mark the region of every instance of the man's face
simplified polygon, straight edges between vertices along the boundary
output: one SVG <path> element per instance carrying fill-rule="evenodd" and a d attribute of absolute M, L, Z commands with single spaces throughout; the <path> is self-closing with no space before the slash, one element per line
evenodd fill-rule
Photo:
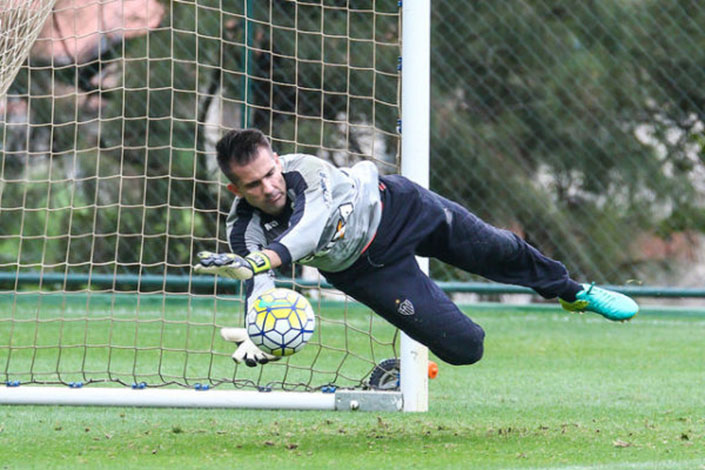
<path fill-rule="evenodd" d="M 228 189 L 238 196 L 242 197 L 251 205 L 270 215 L 279 215 L 286 205 L 286 186 L 282 171 L 281 163 L 277 154 L 265 147 L 259 147 L 254 159 L 247 164 L 242 166 L 234 165 L 230 168 L 239 183 L 228 185 Z"/>

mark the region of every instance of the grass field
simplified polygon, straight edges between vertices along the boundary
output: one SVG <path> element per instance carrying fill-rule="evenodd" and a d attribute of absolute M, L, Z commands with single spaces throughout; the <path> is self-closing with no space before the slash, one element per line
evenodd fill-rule
<path fill-rule="evenodd" d="M 705 316 L 644 313 L 628 324 L 615 324 L 591 315 L 567 315 L 557 310 L 533 311 L 476 308 L 467 310 L 487 331 L 485 358 L 473 367 L 453 367 L 441 364 L 439 377 L 430 383 L 430 412 L 422 414 L 329 412 L 289 412 L 246 410 L 196 410 L 6 406 L 0 408 L 0 468 L 74 468 L 80 464 L 96 468 L 330 468 L 344 466 L 348 468 L 569 469 L 705 469 Z"/>

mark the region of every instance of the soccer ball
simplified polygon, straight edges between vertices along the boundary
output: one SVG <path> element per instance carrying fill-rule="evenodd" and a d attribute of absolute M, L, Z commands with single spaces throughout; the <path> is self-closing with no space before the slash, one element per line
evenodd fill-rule
<path fill-rule="evenodd" d="M 291 355 L 301 350 L 313 334 L 315 327 L 315 314 L 307 299 L 295 291 L 282 288 L 274 288 L 260 295 L 249 308 L 246 320 L 247 332 L 252 341 L 263 351 L 279 357 Z"/>

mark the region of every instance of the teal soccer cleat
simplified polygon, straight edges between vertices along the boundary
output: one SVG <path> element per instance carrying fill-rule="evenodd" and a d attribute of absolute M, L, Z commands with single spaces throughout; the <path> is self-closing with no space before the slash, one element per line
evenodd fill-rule
<path fill-rule="evenodd" d="M 625 295 L 595 286 L 594 284 L 583 284 L 583 289 L 576 294 L 576 300 L 572 302 L 568 302 L 562 299 L 559 300 L 563 308 L 569 311 L 576 312 L 591 311 L 599 314 L 612 321 L 627 321 L 633 318 L 638 312 L 639 308 L 636 302 Z"/>

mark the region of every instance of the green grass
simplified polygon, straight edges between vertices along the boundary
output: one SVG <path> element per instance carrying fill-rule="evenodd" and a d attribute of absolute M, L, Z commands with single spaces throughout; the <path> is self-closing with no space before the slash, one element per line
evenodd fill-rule
<path fill-rule="evenodd" d="M 598 317 L 563 314 L 558 311 L 467 310 L 487 331 L 485 358 L 474 366 L 456 367 L 440 364 L 440 377 L 430 382 L 430 412 L 421 414 L 332 412 L 290 412 L 247 410 L 198 410 L 50 407 L 0 407 L 0 468 L 66 468 L 84 464 L 94 468 L 324 468 L 345 467 L 349 468 L 568 469 L 705 469 L 705 388 L 704 317 L 644 313 L 628 324 L 614 324 Z"/>

